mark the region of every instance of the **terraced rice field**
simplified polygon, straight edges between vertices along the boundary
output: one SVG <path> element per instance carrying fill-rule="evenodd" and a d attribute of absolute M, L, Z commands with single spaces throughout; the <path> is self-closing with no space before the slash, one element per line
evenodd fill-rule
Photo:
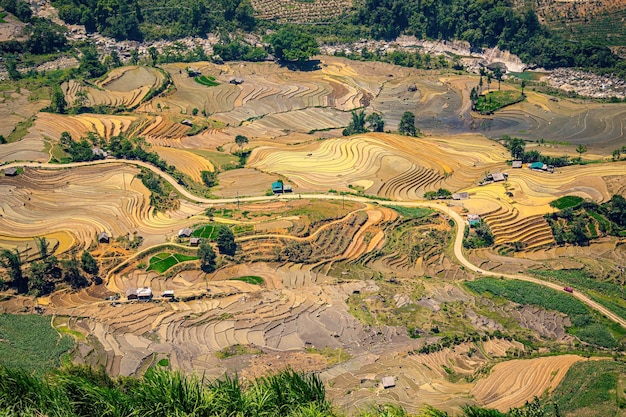
<path fill-rule="evenodd" d="M 72 104 L 84 100 L 82 104 L 88 106 L 105 105 L 103 106 L 120 107 L 122 106 L 130 108 L 138 106 L 151 89 L 156 88 L 164 82 L 165 78 L 161 72 L 154 68 L 148 67 L 125 67 L 117 68 L 109 72 L 104 80 L 97 83 L 98 88 L 82 85 L 74 81 L 63 83 L 61 87 L 67 102 Z M 84 95 L 84 99 L 79 98 L 81 94 Z"/>
<path fill-rule="evenodd" d="M 419 201 L 428 190 L 468 191 L 469 200 L 447 201 L 449 212 L 481 214 L 495 235 L 496 248 L 472 251 L 467 257 L 480 268 L 507 273 L 533 268 L 579 268 L 600 258 L 616 262 L 624 258 L 622 242 L 603 242 L 584 247 L 555 247 L 544 214 L 552 212 L 549 202 L 567 194 L 600 202 L 626 190 L 624 163 L 616 162 L 559 168 L 552 174 L 508 167 L 509 151 L 486 137 L 512 136 L 589 145 L 591 154 L 606 159 L 606 151 L 622 145 L 626 106 L 559 99 L 528 92 L 528 99 L 490 117 L 477 117 L 470 112 L 469 91 L 478 81 L 478 76 L 425 73 L 386 64 L 320 57 L 319 68 L 305 73 L 265 63 L 194 64 L 203 75 L 214 76 L 219 85 L 207 88 L 186 75 L 185 64 L 163 64 L 176 88 L 142 103 L 148 90 L 163 83 L 163 73 L 152 68 L 126 67 L 114 70 L 94 88 L 70 82 L 63 86 L 69 103 L 83 90 L 88 104 L 138 106 L 133 113 L 120 115 L 54 115 L 27 108 L 27 98 L 17 92 L 0 104 L 0 115 L 13 124 L 35 115 L 33 125 L 19 142 L 0 146 L 0 161 L 26 160 L 47 161 L 58 138 L 65 130 L 75 138 L 94 132 L 106 139 L 121 134 L 143 138 L 165 161 L 198 182 L 202 171 L 221 170 L 214 195 L 241 199 L 226 206 L 213 200 L 181 199 L 179 209 L 155 214 L 135 165 L 106 164 L 59 170 L 28 168 L 17 177 L 0 177 L 0 248 L 19 248 L 32 257 L 32 237 L 45 235 L 60 255 L 73 248 L 94 248 L 104 266 L 120 265 L 103 273 L 106 284 L 79 291 L 61 291 L 38 301 L 54 314 L 68 316 L 69 327 L 91 335 L 98 341 L 78 354 L 115 374 L 130 375 L 147 368 L 154 358 L 168 358 L 172 367 L 216 377 L 235 367 L 251 373 L 272 368 L 286 352 L 322 374 L 333 400 L 341 406 L 361 406 L 371 401 L 399 403 L 414 412 L 427 403 L 454 413 L 467 403 L 507 409 L 553 389 L 577 357 L 569 356 L 502 362 L 474 382 L 452 382 L 456 377 L 467 377 L 508 352 L 524 348 L 518 343 L 493 339 L 474 345 L 464 344 L 427 355 L 407 354 L 438 338 L 430 329 L 437 324 L 453 335 L 471 328 L 490 332 L 504 325 L 472 310 L 472 299 L 457 283 L 473 277 L 472 271 L 460 268 L 445 249 L 453 234 L 447 215 L 437 212 L 423 220 L 409 219 L 381 204 L 307 199 L 306 192 L 348 191 L 404 202 Z M 191 259 L 173 256 L 177 233 L 183 227 L 193 227 L 195 236 L 212 239 L 219 223 L 246 230 L 237 237 L 236 263 L 227 260 L 211 275 L 195 269 L 163 275 L 170 266 Z M 364 303 L 379 304 L 382 286 L 397 288 L 391 295 L 398 310 L 416 308 L 424 312 L 424 337 L 412 340 L 404 327 L 359 321 L 349 313 L 348 297 L 365 293 Z M 412 111 L 425 136 L 416 139 L 385 132 L 342 137 L 341 132 L 351 120 L 350 110 L 361 108 L 382 113 L 388 130 L 395 131 L 404 111 Z M 537 310 L 500 308 L 497 313 L 544 338 L 571 343 L 563 329 L 567 318 Z M 158 302 L 109 304 L 105 296 L 144 286 L 151 287 Z M 294 186 L 293 201 L 277 196 L 256 204 L 244 202 L 242 196 L 263 196 L 278 178 Z M 114 238 L 141 235 L 145 242 L 136 252 L 93 241 L 104 230 Z M 342 348 L 352 359 L 330 367 L 304 349 Z M 216 353 L 237 343 L 264 351 L 256 358 L 219 359 Z M 479 187 L 478 182 L 489 172 L 509 172 L 508 181 Z M 244 169 L 225 170 L 239 161 L 231 152 L 244 148 L 253 150 Z M 537 149 L 550 154 L 575 153 L 572 146 L 545 143 Z M 345 3 L 304 2 L 316 19 L 326 18 L 313 12 L 322 3 L 328 12 Z M 379 379 L 390 374 L 396 376 L 397 388 L 382 391 Z M 33 302 L 18 298 L 1 306 L 20 310 Z M 501 250 L 521 241 L 525 250 L 503 257 Z M 193 136 L 184 120 L 211 127 Z M 166 290 L 174 290 L 180 302 L 167 302 L 159 296 Z M 402 279 L 418 285 L 418 296 L 401 287 Z M 302 260 L 284 250 L 292 245 L 307 255 Z M 8 103 L 23 103 L 24 114 L 14 115 Z M 244 276 L 261 277 L 263 285 L 231 278 Z M 265 2 L 257 12 L 270 13 L 277 2 Z M 250 139 L 243 148 L 233 142 L 239 133 Z M 211 224 L 204 212 L 209 206 L 217 209 Z M 419 242 L 430 242 L 415 253 L 409 251 Z M 235 76 L 244 80 L 239 86 L 227 82 Z M 462 305 L 457 316 L 445 310 Z"/>

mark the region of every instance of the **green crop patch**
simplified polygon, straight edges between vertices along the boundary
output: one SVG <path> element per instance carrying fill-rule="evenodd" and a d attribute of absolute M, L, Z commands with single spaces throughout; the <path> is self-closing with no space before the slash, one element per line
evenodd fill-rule
<path fill-rule="evenodd" d="M 550 203 L 551 206 L 556 208 L 560 210 L 571 207 L 574 207 L 584 201 L 584 199 L 578 196 L 564 196 Z"/>
<path fill-rule="evenodd" d="M 208 224 L 200 227 L 196 229 L 192 232 L 192 237 L 197 237 L 212 240 L 216 238 L 219 231 L 222 226 L 217 224 Z"/>
<path fill-rule="evenodd" d="M 561 382 L 553 392 L 551 401 L 557 405 L 561 415 L 571 415 L 616 416 L 623 415 L 623 410 L 626 405 L 626 393 L 623 385 L 626 380 L 626 364 L 618 361 L 600 360 L 578 362 L 572 365 Z"/>
<path fill-rule="evenodd" d="M 178 263 L 195 260 L 199 258 L 196 256 L 185 255 L 179 254 L 172 254 L 164 252 L 154 255 L 149 262 L 150 264 L 146 271 L 150 271 L 153 270 L 160 273 L 163 273 Z"/>
<path fill-rule="evenodd" d="M 498 110 L 521 101 L 524 100 L 524 96 L 520 92 L 513 90 L 505 90 L 501 91 L 491 91 L 484 95 L 479 95 L 475 105 L 475 110 L 482 114 L 490 114 Z"/>
<path fill-rule="evenodd" d="M 400 214 L 405 217 L 412 218 L 418 218 L 425 217 L 435 212 L 431 209 L 415 207 L 387 206 L 396 211 Z"/>
<path fill-rule="evenodd" d="M 264 282 L 263 278 L 258 276 L 243 276 L 239 277 L 235 277 L 230 279 L 232 280 L 236 280 L 245 282 L 251 284 L 258 285 L 262 285 Z"/>
<path fill-rule="evenodd" d="M 59 366 L 61 355 L 72 349 L 74 342 L 72 336 L 62 335 L 50 326 L 50 317 L 35 315 L 24 315 L 0 314 L 0 364 L 12 368 L 22 369 L 30 373 L 34 372 L 38 373 Z"/>
<path fill-rule="evenodd" d="M 201 75 L 195 77 L 194 80 L 198 83 L 205 86 L 210 87 L 219 85 L 219 83 L 215 81 L 215 78 L 210 76 Z"/>

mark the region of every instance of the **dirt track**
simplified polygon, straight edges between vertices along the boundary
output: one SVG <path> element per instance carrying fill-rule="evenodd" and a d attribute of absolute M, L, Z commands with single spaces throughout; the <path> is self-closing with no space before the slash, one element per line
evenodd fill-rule
<path fill-rule="evenodd" d="M 195 196 L 190 193 L 169 175 L 149 164 L 139 161 L 113 160 L 101 160 L 92 162 L 64 164 L 65 165 L 36 163 L 14 163 L 6 165 L 2 168 L 26 166 L 53 169 L 64 169 L 71 167 L 124 162 L 144 167 L 151 170 L 165 179 L 182 195 L 190 200 L 203 203 L 216 204 L 232 203 L 236 202 L 269 201 L 281 198 L 286 199 L 297 199 L 302 197 L 298 194 L 283 195 L 279 197 L 275 196 L 248 197 L 239 199 L 235 198 L 225 199 L 208 199 Z M 481 275 L 523 280 L 548 287 L 561 292 L 563 287 L 554 283 L 544 281 L 530 276 L 519 274 L 496 274 L 478 267 L 471 263 L 464 255 L 462 242 L 465 228 L 465 222 L 461 216 L 453 210 L 441 203 L 413 202 L 381 202 L 381 204 L 390 204 L 408 207 L 428 207 L 445 213 L 453 218 L 458 226 L 454 246 L 454 253 L 459 262 L 465 267 Z M 583 294 L 575 291 L 572 295 L 593 309 L 601 313 L 626 329 L 626 321 Z M 321 199 L 344 199 L 368 204 L 371 200 L 362 197 L 329 195 L 325 194 L 307 194 L 306 198 Z"/>

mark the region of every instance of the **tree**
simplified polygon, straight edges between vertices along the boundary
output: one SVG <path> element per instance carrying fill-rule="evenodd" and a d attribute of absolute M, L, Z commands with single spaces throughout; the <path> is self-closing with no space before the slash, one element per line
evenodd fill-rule
<path fill-rule="evenodd" d="M 28 279 L 23 275 L 21 255 L 17 249 L 11 251 L 5 249 L 0 252 L 0 265 L 6 269 L 12 281 L 12 285 L 17 288 L 18 293 L 23 294 L 28 291 Z"/>
<path fill-rule="evenodd" d="M 241 147 L 245 144 L 248 144 L 249 142 L 249 141 L 247 137 L 243 135 L 237 135 L 235 138 L 235 143 L 240 147 Z"/>
<path fill-rule="evenodd" d="M 489 73 L 487 73 L 487 82 L 488 90 L 490 90 L 490 84 L 492 80 L 492 75 L 489 71 Z"/>
<path fill-rule="evenodd" d="M 220 229 L 217 235 L 217 245 L 220 253 L 227 255 L 234 255 L 236 251 L 236 245 L 233 232 L 229 227 L 223 225 Z"/>
<path fill-rule="evenodd" d="M 159 53 L 156 47 L 152 46 L 148 48 L 148 53 L 149 53 L 152 65 L 152 66 L 156 66 L 157 62 L 158 64 Z"/>
<path fill-rule="evenodd" d="M 358 111 L 354 110 L 350 113 L 352 114 L 352 119 L 350 123 L 346 129 L 344 129 L 343 134 L 344 136 L 348 136 L 353 134 L 364 133 L 368 130 L 365 128 L 366 118 L 364 109 L 357 112 Z"/>
<path fill-rule="evenodd" d="M 61 90 L 60 86 L 56 85 L 53 90 L 51 101 L 49 108 L 51 112 L 60 114 L 64 114 L 66 110 L 67 104 L 63 93 Z"/>
<path fill-rule="evenodd" d="M 216 262 L 215 264 L 216 256 L 215 252 L 213 248 L 207 240 L 202 240 L 199 246 L 198 251 L 198 256 L 200 259 L 201 266 L 201 270 L 207 273 L 213 272 L 215 270 Z"/>
<path fill-rule="evenodd" d="M 81 268 L 86 272 L 92 275 L 97 275 L 99 271 L 99 267 L 97 262 L 95 259 L 88 251 L 84 250 L 81 255 Z"/>
<path fill-rule="evenodd" d="M 472 110 L 474 110 L 478 101 L 479 94 L 476 88 L 472 88 L 471 92 L 470 93 L 470 100 L 472 104 Z M 482 88 L 482 85 L 479 86 Z M 481 82 L 482 84 L 482 80 L 481 78 Z"/>
<path fill-rule="evenodd" d="M 370 129 L 375 132 L 383 132 L 384 130 L 385 123 L 383 119 L 381 114 L 375 112 L 366 117 L 366 121 L 368 122 L 369 126 Z"/>
<path fill-rule="evenodd" d="M 0 144 L 6 144 L 7 142 L 6 138 L 2 135 L 0 135 Z"/>
<path fill-rule="evenodd" d="M 409 111 L 405 111 L 402 116 L 399 127 L 399 133 L 404 135 L 413 136 L 418 136 L 418 130 L 415 126 L 415 117 L 413 113 Z"/>
<path fill-rule="evenodd" d="M 17 63 L 16 58 L 14 55 L 10 54 L 5 57 L 5 68 L 11 80 L 18 80 L 21 78 L 21 74 L 17 69 Z"/>
<path fill-rule="evenodd" d="M 32 262 L 30 266 L 30 275 L 28 281 L 29 291 L 33 292 L 37 296 L 42 296 L 50 293 L 54 290 L 55 284 L 47 278 L 47 272 L 46 274 L 47 266 L 42 262 Z"/>
<path fill-rule="evenodd" d="M 587 152 L 587 146 L 581 144 L 577 146 L 576 151 L 579 155 L 579 161 L 581 160 L 582 156 L 583 153 Z"/>
<path fill-rule="evenodd" d="M 75 256 L 70 259 L 62 261 L 63 273 L 65 281 L 70 284 L 73 289 L 83 288 L 83 287 L 87 286 L 88 282 L 84 276 L 80 272 L 78 266 L 78 262 Z"/>
<path fill-rule="evenodd" d="M 137 65 L 139 60 L 139 53 L 137 49 L 132 49 L 130 52 L 130 64 L 135 65 Z"/>
<path fill-rule="evenodd" d="M 276 59 L 283 61 L 295 61 L 301 63 L 307 60 L 313 55 L 319 53 L 318 43 L 312 36 L 293 27 L 282 26 L 279 31 L 269 36 L 269 42 Z"/>
<path fill-rule="evenodd" d="M 518 138 L 511 138 L 507 136 L 503 137 L 505 141 L 505 146 L 509 149 L 512 158 L 517 160 L 519 159 L 523 159 L 525 150 L 525 146 L 526 142 L 522 139 Z"/>
<path fill-rule="evenodd" d="M 621 151 L 620 149 L 616 149 L 612 152 L 612 156 L 613 160 L 619 160 L 621 157 Z M 2 143 L 1 141 L 0 143 Z"/>
<path fill-rule="evenodd" d="M 500 92 L 500 86 L 503 74 L 501 69 L 499 68 L 501 67 L 495 67 L 493 71 L 494 77 L 498 82 L 498 89 Z"/>
<path fill-rule="evenodd" d="M 522 79 L 521 84 L 521 90 L 522 96 L 526 95 L 524 94 L 524 90 L 526 86 L 526 80 Z"/>
<path fill-rule="evenodd" d="M 42 237 L 35 237 L 35 242 L 38 248 L 40 255 L 41 259 L 45 261 L 45 260 L 49 255 L 49 243 L 46 238 Z"/>
<path fill-rule="evenodd" d="M 201 171 L 201 177 L 205 185 L 210 188 L 218 184 L 218 177 L 217 179 L 218 172 L 216 171 Z"/>

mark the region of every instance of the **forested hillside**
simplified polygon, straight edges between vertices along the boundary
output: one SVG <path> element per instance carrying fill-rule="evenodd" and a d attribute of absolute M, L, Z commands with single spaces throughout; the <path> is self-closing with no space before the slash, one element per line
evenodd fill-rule
<path fill-rule="evenodd" d="M 342 40 L 354 40 L 364 37 L 379 39 L 393 39 L 402 34 L 414 35 L 418 38 L 446 40 L 459 39 L 467 41 L 475 48 L 499 46 L 516 54 L 526 63 L 546 68 L 567 67 L 580 67 L 624 73 L 626 65 L 601 42 L 575 42 L 556 34 L 540 23 L 535 12 L 529 8 L 514 7 L 513 0 L 476 0 L 423 1 L 367 0 L 357 7 L 346 11 L 347 17 L 321 25 L 305 25 L 300 29 L 318 35 L 341 34 Z M 141 40 L 190 36 L 203 36 L 207 33 L 231 34 L 237 30 L 250 31 L 273 27 L 276 23 L 255 19 L 255 11 L 249 0 L 129 0 L 56 0 L 52 3 L 58 8 L 60 17 L 68 23 L 83 23 L 89 31 L 96 31 L 115 38 Z"/>

